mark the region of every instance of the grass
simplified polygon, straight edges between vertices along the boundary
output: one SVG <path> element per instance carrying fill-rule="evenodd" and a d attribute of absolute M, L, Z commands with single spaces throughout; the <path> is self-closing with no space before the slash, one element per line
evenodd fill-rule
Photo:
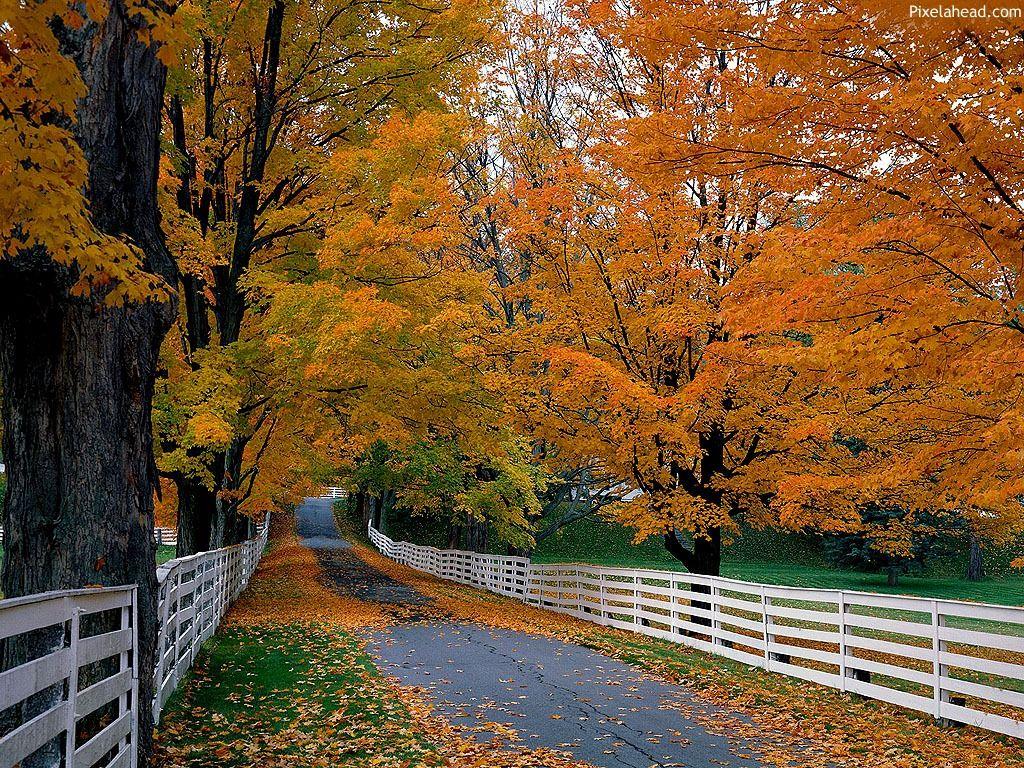
<path fill-rule="evenodd" d="M 311 765 L 437 765 L 441 762 L 427 736 L 410 726 L 410 711 L 392 692 L 353 636 L 334 627 L 298 624 L 227 627 L 203 647 L 192 674 L 167 703 L 158 734 L 160 764 L 195 768 L 208 767 Z"/>
<path fill-rule="evenodd" d="M 990 566 L 998 575 L 980 582 L 969 582 L 953 575 L 961 570 L 959 562 L 937 563 L 932 571 L 919 576 L 902 576 L 898 587 L 887 585 L 885 575 L 829 568 L 820 552 L 820 545 L 810 536 L 764 531 L 748 531 L 724 549 L 722 576 L 748 581 L 782 585 L 909 595 L 949 599 L 962 599 L 1017 606 L 1024 605 L 1024 574 L 1006 567 L 1007 554 L 999 553 L 990 558 Z M 541 542 L 533 556 L 536 562 L 583 562 L 609 566 L 669 570 L 684 570 L 681 564 L 666 552 L 658 539 L 652 538 L 634 545 L 631 530 L 610 521 L 591 519 L 577 522 Z"/>
<path fill-rule="evenodd" d="M 721 575 L 740 580 L 781 585 L 908 595 L 933 598 L 969 600 L 1015 606 L 1024 606 L 1024 572 L 1008 568 L 1012 550 L 988 552 L 986 567 L 995 576 L 980 582 L 969 582 L 959 577 L 965 565 L 954 558 L 935 563 L 923 575 L 902 575 L 899 586 L 889 587 L 884 574 L 830 568 L 822 554 L 820 541 L 813 536 L 769 531 L 747 531 L 725 547 Z M 539 543 L 531 558 L 538 563 L 575 562 L 627 568 L 684 571 L 682 564 L 668 553 L 657 536 L 634 544 L 632 530 L 613 522 L 601 519 L 583 519 L 563 529 Z M 385 532 L 394 539 L 440 547 L 445 547 L 443 527 L 434 520 L 423 517 L 399 518 L 388 520 Z M 504 554 L 501 542 L 492 542 L 492 553 Z"/>

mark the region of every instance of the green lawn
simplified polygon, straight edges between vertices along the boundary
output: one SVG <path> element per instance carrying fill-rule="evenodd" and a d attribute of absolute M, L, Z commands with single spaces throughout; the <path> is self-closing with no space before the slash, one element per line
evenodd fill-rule
<path fill-rule="evenodd" d="M 885 575 L 833 569 L 826 564 L 814 539 L 796 534 L 750 531 L 726 547 L 722 567 L 723 576 L 749 581 L 783 585 L 866 591 L 954 599 L 963 599 L 1010 605 L 1024 605 L 1024 573 L 1006 567 L 1007 553 L 993 553 L 987 565 L 997 576 L 981 582 L 969 582 L 956 576 L 963 570 L 960 562 L 936 563 L 930 571 L 920 576 L 902 576 L 900 586 L 888 587 Z M 541 542 L 533 555 L 536 562 L 579 562 L 613 566 L 667 570 L 685 570 L 680 563 L 669 555 L 656 537 L 634 545 L 631 531 L 615 523 L 603 520 L 584 520 L 568 527 Z"/>

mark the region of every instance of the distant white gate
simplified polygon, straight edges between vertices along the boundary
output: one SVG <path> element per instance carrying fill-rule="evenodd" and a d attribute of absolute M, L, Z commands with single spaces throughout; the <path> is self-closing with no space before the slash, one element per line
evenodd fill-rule
<path fill-rule="evenodd" d="M 44 746 L 60 751 L 64 768 L 91 768 L 98 763 L 110 768 L 130 768 L 136 765 L 138 680 L 132 652 L 138 647 L 135 586 L 53 592 L 0 601 L 0 642 L 32 632 L 47 633 L 52 643 L 34 658 L 0 673 L 0 711 L 19 706 L 32 709 L 29 718 L 10 731 L 0 730 L 0 768 L 11 768 Z M 200 644 L 214 633 L 226 611 L 249 582 L 268 540 L 269 519 L 253 540 L 237 545 L 171 561 L 157 568 L 159 629 L 154 684 L 153 716 L 157 720 L 168 697 L 191 666 Z"/>
<path fill-rule="evenodd" d="M 413 568 L 589 621 L 687 645 L 757 667 L 916 710 L 943 719 L 964 723 L 1024 739 L 1024 608 L 847 591 L 776 586 L 680 572 L 629 569 L 573 564 L 535 564 L 527 559 L 432 548 L 394 541 L 370 526 L 369 539 L 385 555 Z"/>

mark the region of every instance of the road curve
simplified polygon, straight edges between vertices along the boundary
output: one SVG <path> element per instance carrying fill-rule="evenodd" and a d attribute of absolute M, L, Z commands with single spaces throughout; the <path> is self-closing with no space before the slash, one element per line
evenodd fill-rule
<path fill-rule="evenodd" d="M 699 724 L 722 719 L 724 732 L 737 714 L 722 711 L 696 698 L 688 689 L 652 680 L 628 665 L 581 646 L 538 635 L 437 619 L 435 611 L 425 620 L 414 609 L 429 602 L 425 595 L 373 568 L 352 553 L 335 526 L 329 499 L 309 499 L 298 509 L 298 532 L 304 543 L 315 550 L 331 588 L 344 595 L 403 609 L 404 622 L 370 634 L 368 649 L 383 673 L 427 691 L 437 711 L 455 724 L 478 730 L 475 737 L 486 740 L 491 734 L 478 728 L 483 721 L 511 727 L 518 733 L 518 743 L 529 748 L 547 747 L 571 753 L 575 759 L 602 768 L 758 768 L 751 743 L 726 735 L 715 735 Z"/>

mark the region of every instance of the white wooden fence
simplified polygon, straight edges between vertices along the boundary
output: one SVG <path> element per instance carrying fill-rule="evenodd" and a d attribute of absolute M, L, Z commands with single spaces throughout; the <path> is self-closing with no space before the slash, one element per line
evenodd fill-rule
<path fill-rule="evenodd" d="M 1018 738 L 1024 738 L 1024 608 L 858 592 L 776 586 L 680 572 L 629 569 L 571 564 L 535 564 L 524 558 L 485 555 L 395 542 L 371 527 L 369 538 L 383 554 L 416 569 L 600 624 L 680 643 L 754 666 L 916 710 L 949 722 L 965 723 Z"/>
<path fill-rule="evenodd" d="M 158 546 L 177 546 L 177 529 L 172 527 L 158 527 L 154 529 L 154 538 Z"/>
<path fill-rule="evenodd" d="M 50 763 L 68 768 L 91 768 L 98 764 L 111 768 L 130 768 L 136 765 L 138 676 L 132 653 L 137 646 L 136 586 L 127 586 L 54 592 L 0 601 L 0 643 L 10 638 L 41 636 L 44 646 L 29 659 L 5 670 L 6 662 L 0 660 L 0 768 L 14 767 L 41 748 L 54 756 Z M 159 628 L 154 686 L 153 715 L 157 719 L 170 694 L 192 664 L 200 644 L 214 633 L 227 609 L 247 585 L 267 542 L 269 524 L 265 521 L 256 537 L 245 543 L 176 560 L 157 567 Z"/>
<path fill-rule="evenodd" d="M 153 717 L 158 723 L 163 706 L 192 664 L 201 644 L 214 634 L 228 608 L 246 587 L 260 560 L 269 536 L 269 517 L 267 517 L 254 538 L 242 544 L 172 560 L 158 567 L 157 578 L 159 584 L 157 613 L 159 630 L 154 684 Z"/>

